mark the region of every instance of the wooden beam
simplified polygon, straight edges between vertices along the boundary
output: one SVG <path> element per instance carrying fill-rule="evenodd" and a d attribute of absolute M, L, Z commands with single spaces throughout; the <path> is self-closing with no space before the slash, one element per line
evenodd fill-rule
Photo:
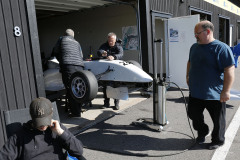
<path fill-rule="evenodd" d="M 40 48 L 39 44 L 39 40 L 37 26 L 36 16 L 34 0 L 26 0 L 27 12 L 29 25 L 30 39 L 31 44 L 30 45 L 32 46 L 33 64 L 35 72 L 36 85 L 37 93 L 37 97 L 46 97 L 44 81 L 43 74 L 41 59 Z"/>

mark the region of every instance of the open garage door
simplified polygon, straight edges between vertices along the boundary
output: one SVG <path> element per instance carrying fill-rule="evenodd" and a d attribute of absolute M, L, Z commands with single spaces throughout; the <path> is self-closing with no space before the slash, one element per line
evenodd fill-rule
<path fill-rule="evenodd" d="M 199 15 L 186 16 L 182 17 L 171 18 L 170 15 L 165 15 L 157 13 L 152 13 L 153 40 L 161 38 L 163 42 L 162 49 L 162 60 L 160 60 L 160 44 L 156 42 L 156 48 L 152 51 L 157 53 L 157 73 L 163 73 L 167 80 L 175 83 L 182 88 L 187 88 L 186 80 L 185 75 L 186 77 L 186 67 L 189 56 L 189 51 L 192 44 L 196 42 L 194 34 L 194 29 L 195 25 L 199 22 Z M 160 64 L 162 64 L 162 69 L 160 65 Z"/>
<path fill-rule="evenodd" d="M 96 0 L 35 0 L 35 4 L 38 28 L 38 32 L 43 69 L 45 71 L 49 68 L 48 61 L 51 57 L 52 50 L 57 41 L 59 37 L 64 35 L 66 29 L 70 28 L 74 30 L 75 34 L 74 38 L 80 43 L 83 53 L 84 59 L 87 59 L 90 54 L 92 54 L 93 58 L 97 57 L 97 51 L 101 45 L 107 41 L 107 35 L 109 32 L 113 32 L 117 34 L 117 38 L 123 39 L 124 35 L 124 33 L 128 34 L 130 38 L 138 36 L 138 22 L 136 18 L 137 11 L 136 10 L 136 1 L 118 1 Z M 134 60 L 140 63 L 139 60 L 140 55 L 140 51 L 137 47 L 134 49 L 124 49 L 124 60 Z M 136 35 L 132 35 L 133 32 Z M 131 30 L 133 27 L 134 31 Z M 125 41 L 123 40 L 123 44 Z"/>
<path fill-rule="evenodd" d="M 169 19 L 168 22 L 168 33 L 169 53 L 169 72 L 170 80 L 171 82 L 175 82 L 177 84 L 182 88 L 188 88 L 186 81 L 186 69 L 187 63 L 189 56 L 189 52 L 191 45 L 195 43 L 196 39 L 194 35 L 194 29 L 195 25 L 199 22 L 199 15 L 191 15 L 193 16 L 178 17 Z"/>
<path fill-rule="evenodd" d="M 94 8 L 102 6 L 105 6 L 113 4 L 112 2 L 101 0 L 35 0 L 35 4 L 36 12 L 38 19 L 43 18 L 54 16 L 65 15 L 65 14 L 73 12 L 78 11 L 85 9 Z"/>
<path fill-rule="evenodd" d="M 123 1 L 95 0 L 35 0 L 35 4 L 37 19 L 38 29 L 42 59 L 50 57 L 52 49 L 56 42 L 59 37 L 63 35 L 66 29 L 69 28 L 73 29 L 75 33 L 75 38 L 81 45 L 85 59 L 92 51 L 93 56 L 97 56 L 96 52 L 102 43 L 106 42 L 107 38 L 107 34 L 110 32 L 114 32 L 117 34 L 117 38 L 123 39 L 126 32 L 126 28 L 130 31 L 129 35 L 132 36 L 131 33 L 133 33 L 138 36 L 138 26 L 136 16 L 137 12 L 136 7 L 136 1 L 129 1 L 121 0 Z M 137 47 L 134 49 L 128 49 L 124 50 L 124 60 L 134 60 L 139 62 L 140 52 Z M 130 29 L 135 28 L 135 33 Z"/>

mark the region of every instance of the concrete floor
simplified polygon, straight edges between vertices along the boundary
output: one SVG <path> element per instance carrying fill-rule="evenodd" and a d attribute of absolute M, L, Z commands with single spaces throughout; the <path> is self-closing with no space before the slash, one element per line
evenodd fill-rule
<path fill-rule="evenodd" d="M 103 101 L 104 99 L 102 98 L 103 96 L 102 92 L 98 92 L 98 94 L 96 98 L 92 101 L 92 107 L 84 107 L 82 108 L 87 110 L 81 114 L 81 117 L 74 117 L 72 118 L 68 117 L 68 113 L 65 110 L 65 105 L 64 107 L 65 102 L 63 98 L 63 100 L 57 100 L 58 111 L 59 113 L 61 123 L 62 123 L 74 134 L 76 134 L 96 124 L 113 116 L 118 113 L 123 111 L 128 108 L 137 104 L 147 99 L 146 97 L 142 96 L 140 92 L 138 91 L 129 94 L 129 99 L 127 100 L 121 100 L 120 103 L 120 108 L 119 110 L 115 110 L 113 109 L 114 103 L 113 99 L 110 100 L 110 106 L 112 107 L 108 108 L 102 109 Z"/>

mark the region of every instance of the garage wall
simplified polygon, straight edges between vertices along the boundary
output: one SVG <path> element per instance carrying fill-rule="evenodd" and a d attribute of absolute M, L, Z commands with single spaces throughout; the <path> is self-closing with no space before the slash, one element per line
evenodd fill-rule
<path fill-rule="evenodd" d="M 46 19 L 38 20 L 38 27 L 40 43 L 41 53 L 42 51 L 46 58 L 50 57 L 52 49 L 57 40 L 59 36 L 63 35 L 67 28 L 72 28 L 75 32 L 75 39 L 80 42 L 83 50 L 84 56 L 87 57 L 90 52 L 90 47 L 92 47 L 93 53 L 95 57 L 98 49 L 102 43 L 106 42 L 107 38 L 107 34 L 110 32 L 114 32 L 117 34 L 118 38 L 122 39 L 122 27 L 131 26 L 136 26 L 136 14 L 134 10 L 131 6 L 125 5 L 114 5 L 116 6 L 101 7 L 93 9 L 90 9 L 76 13 L 74 13 L 63 16 L 54 17 Z M 124 51 L 124 60 L 138 60 L 138 55 L 139 51 Z"/>
<path fill-rule="evenodd" d="M 215 28 L 214 36 L 218 39 L 219 37 L 219 15 L 229 18 L 230 22 L 234 27 L 233 26 L 233 31 L 232 40 L 234 45 L 238 44 L 237 43 L 237 30 L 236 32 L 237 21 L 239 21 L 240 20 L 240 16 L 225 10 L 209 3 L 202 0 L 197 1 L 195 0 L 185 0 L 184 3 L 177 2 L 174 0 L 151 0 L 149 1 L 150 5 L 150 9 L 162 12 L 170 13 L 173 14 L 173 17 L 185 16 L 190 14 L 189 7 L 193 7 L 198 9 L 210 12 L 212 12 L 212 18 L 211 22 L 214 24 Z"/>
<path fill-rule="evenodd" d="M 215 28 L 214 36 L 217 40 L 219 37 L 219 16 L 222 16 L 228 18 L 231 25 L 233 25 L 232 39 L 233 45 L 237 45 L 237 23 L 240 19 L 240 16 L 237 15 L 201 0 L 195 1 L 197 0 L 184 0 L 182 4 L 180 1 L 172 0 L 146 0 L 144 1 L 139 1 L 140 5 L 140 12 L 141 14 L 140 19 L 141 23 L 142 51 L 142 59 L 146 60 L 144 61 L 143 61 L 142 65 L 144 70 L 147 72 L 152 72 L 152 66 L 151 68 L 152 60 L 152 45 L 151 20 L 151 16 L 150 12 L 153 11 L 161 13 L 165 13 L 173 15 L 171 16 L 173 17 L 177 17 L 190 15 L 190 6 L 199 10 L 211 12 L 212 14 L 212 23 L 214 24 Z"/>
<path fill-rule="evenodd" d="M 0 60 L 0 149 L 4 143 L 4 140 L 6 140 L 5 123 L 2 113 L 3 111 L 27 108 L 30 104 L 33 99 L 40 96 L 45 97 L 45 90 L 43 80 L 43 76 L 42 67 L 40 59 L 39 45 L 37 32 L 35 11 L 34 6 L 34 0 L 0 0 Z"/>

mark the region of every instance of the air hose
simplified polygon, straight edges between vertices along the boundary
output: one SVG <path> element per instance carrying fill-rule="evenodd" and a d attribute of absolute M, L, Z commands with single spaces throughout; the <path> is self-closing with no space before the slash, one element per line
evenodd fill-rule
<path fill-rule="evenodd" d="M 188 136 L 194 140 L 194 142 L 189 148 L 179 152 L 170 154 L 153 155 L 149 154 L 135 153 L 119 151 L 113 151 L 113 150 L 97 148 L 84 146 L 84 148 L 92 150 L 99 151 L 103 152 L 116 154 L 128 156 L 143 157 L 163 157 L 177 155 L 185 152 L 194 147 L 196 143 L 196 139 L 194 135 L 192 127 L 190 123 L 190 119 L 188 115 L 188 109 L 186 99 L 181 88 L 175 83 L 173 82 L 165 82 L 169 84 L 174 84 L 180 91 L 184 100 L 187 116 L 189 127 L 190 125 L 190 128 L 191 132 L 193 136 L 194 137 Z"/>

